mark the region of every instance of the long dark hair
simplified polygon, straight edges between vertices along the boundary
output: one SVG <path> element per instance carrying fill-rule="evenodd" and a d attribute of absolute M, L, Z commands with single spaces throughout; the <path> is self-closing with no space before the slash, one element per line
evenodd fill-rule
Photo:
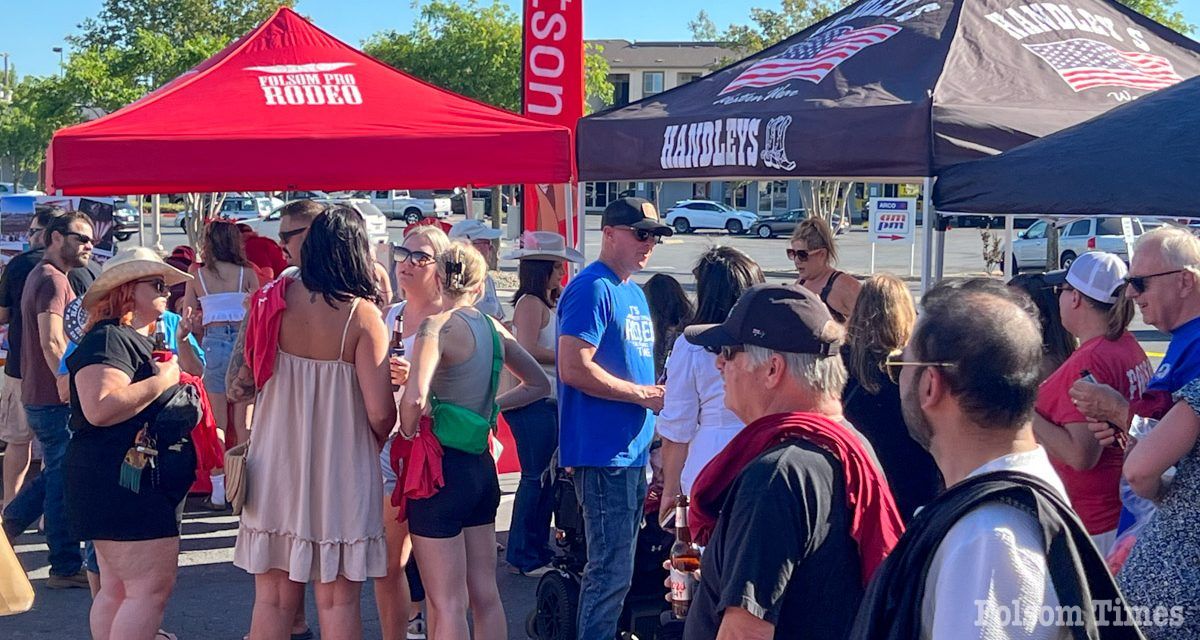
<path fill-rule="evenodd" d="M 654 274 L 642 287 L 646 296 L 654 329 L 654 356 L 656 376 L 660 374 L 664 366 L 670 347 L 683 328 L 690 324 L 694 311 L 692 304 L 678 281 L 673 277 L 663 274 Z"/>
<path fill-rule="evenodd" d="M 696 311 L 692 320 L 692 324 L 718 324 L 724 321 L 735 303 L 745 290 L 756 284 L 765 282 L 765 277 L 759 265 L 744 252 L 730 246 L 717 246 L 709 249 L 701 255 L 692 272 L 696 279 L 697 293 Z"/>
<path fill-rule="evenodd" d="M 1054 294 L 1051 285 L 1047 284 L 1042 274 L 1022 274 L 1014 277 L 1008 282 L 1009 286 L 1024 291 L 1033 301 L 1037 308 L 1042 335 L 1043 351 L 1045 356 L 1049 361 L 1047 368 L 1052 371 L 1058 368 L 1076 349 L 1076 341 L 1063 325 L 1058 300 Z"/>
<path fill-rule="evenodd" d="M 353 209 L 343 205 L 334 205 L 313 219 L 301 251 L 301 280 L 308 290 L 322 295 L 326 304 L 336 308 L 335 301 L 344 302 L 357 298 L 365 298 L 377 304 L 382 304 L 380 285 L 378 281 L 365 224 L 360 214 Z"/>
<path fill-rule="evenodd" d="M 206 226 L 201 246 L 202 259 L 205 265 L 210 271 L 217 272 L 217 262 L 223 262 L 242 267 L 251 267 L 252 265 L 246 257 L 244 239 L 242 232 L 235 223 L 223 220 L 212 220 Z"/>
<path fill-rule="evenodd" d="M 519 263 L 518 272 L 519 282 L 518 287 L 512 299 L 514 304 L 525 295 L 531 295 L 539 299 L 549 308 L 553 309 L 558 301 L 560 290 L 550 291 L 551 278 L 557 264 L 556 260 L 530 259 L 521 259 Z"/>

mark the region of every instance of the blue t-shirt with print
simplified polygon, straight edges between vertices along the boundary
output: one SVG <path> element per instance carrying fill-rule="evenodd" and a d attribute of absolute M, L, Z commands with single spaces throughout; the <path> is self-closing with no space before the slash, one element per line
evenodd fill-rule
<path fill-rule="evenodd" d="M 1195 379 L 1200 378 L 1200 318 L 1196 318 L 1172 330 L 1171 338 L 1167 351 L 1159 367 L 1147 386 L 1151 390 L 1165 391 L 1173 394 Z"/>
<path fill-rule="evenodd" d="M 622 282 L 608 266 L 598 261 L 585 268 L 568 284 L 558 303 L 558 335 L 575 337 L 596 347 L 594 362 L 615 377 L 640 385 L 654 384 L 653 342 L 654 332 L 646 298 L 641 288 L 631 281 Z M 562 383 L 561 378 L 558 382 L 560 433 L 560 462 L 561 466 L 633 467 L 646 465 L 653 431 L 653 414 L 637 404 L 596 398 Z"/>
<path fill-rule="evenodd" d="M 167 348 L 178 355 L 178 326 L 182 319 L 180 315 L 166 310 L 160 318 Z M 57 375 L 69 375 L 66 363 L 67 357 L 71 355 L 78 346 L 75 342 L 68 340 L 67 348 L 61 361 Z M 205 354 L 194 336 L 189 335 L 188 340 L 201 365 L 205 365 L 206 359 Z"/>

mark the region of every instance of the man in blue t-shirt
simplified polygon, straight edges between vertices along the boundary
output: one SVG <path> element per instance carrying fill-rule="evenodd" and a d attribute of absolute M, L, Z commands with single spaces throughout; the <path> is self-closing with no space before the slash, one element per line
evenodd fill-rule
<path fill-rule="evenodd" d="M 664 387 L 654 384 L 653 329 L 646 296 L 630 276 L 644 268 L 661 237 L 673 234 L 671 228 L 661 222 L 653 205 L 642 198 L 620 198 L 607 206 L 602 219 L 602 244 L 598 260 L 584 269 L 568 284 L 558 303 L 558 385 L 560 420 L 560 465 L 574 469 L 575 490 L 584 514 L 588 559 L 583 575 L 579 603 L 578 636 L 581 640 L 611 640 L 615 635 L 623 601 L 632 581 L 635 543 L 646 493 L 645 467 L 653 431 L 653 415 L 663 408 Z"/>
<path fill-rule="evenodd" d="M 1167 226 L 1143 235 L 1138 240 L 1128 275 L 1125 293 L 1139 308 L 1146 323 L 1172 335 L 1166 354 L 1154 376 L 1149 380 L 1140 399 L 1133 402 L 1108 386 L 1079 381 L 1072 386 L 1070 395 L 1084 415 L 1099 422 L 1108 422 L 1128 431 L 1133 415 L 1160 419 L 1173 404 L 1172 394 L 1200 376 L 1200 239 L 1185 229 Z M 1110 433 L 1100 432 L 1097 437 L 1108 437 Z"/>

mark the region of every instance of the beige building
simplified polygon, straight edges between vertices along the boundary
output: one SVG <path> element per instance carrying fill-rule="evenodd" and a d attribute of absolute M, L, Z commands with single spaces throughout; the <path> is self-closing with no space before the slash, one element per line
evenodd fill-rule
<path fill-rule="evenodd" d="M 614 106 L 621 106 L 671 89 L 700 77 L 738 58 L 736 53 L 718 43 L 708 42 L 632 42 L 623 39 L 591 40 L 587 43 L 603 47 L 602 56 L 608 61 L 610 69 L 609 78 L 614 87 Z M 597 110 L 601 105 L 593 105 Z"/>

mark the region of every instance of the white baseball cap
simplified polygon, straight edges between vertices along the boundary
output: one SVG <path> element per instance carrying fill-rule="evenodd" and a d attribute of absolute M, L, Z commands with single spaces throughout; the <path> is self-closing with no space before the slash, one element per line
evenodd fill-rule
<path fill-rule="evenodd" d="M 1057 285 L 1066 283 L 1086 296 L 1102 303 L 1111 304 L 1117 301 L 1128 270 L 1123 260 L 1115 254 L 1104 252 L 1092 251 L 1078 256 L 1068 269 L 1046 273 L 1044 277 L 1046 284 Z"/>
<path fill-rule="evenodd" d="M 465 239 L 470 241 L 483 239 L 488 240 L 493 240 L 498 239 L 503 236 L 503 231 L 499 229 L 494 229 L 480 220 L 468 219 L 456 223 L 451 229 L 448 234 L 449 239 Z"/>

